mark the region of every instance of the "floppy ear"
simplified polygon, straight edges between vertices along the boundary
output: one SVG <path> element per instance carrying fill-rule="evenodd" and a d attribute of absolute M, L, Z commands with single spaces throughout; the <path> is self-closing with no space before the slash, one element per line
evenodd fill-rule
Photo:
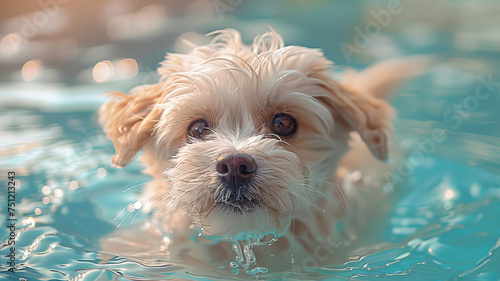
<path fill-rule="evenodd" d="M 106 102 L 99 110 L 99 120 L 108 136 L 113 142 L 116 152 L 111 161 L 112 166 L 117 167 L 124 167 L 128 165 L 132 159 L 143 146 L 151 140 L 155 130 L 155 126 L 158 122 L 163 110 L 155 105 L 162 101 L 164 94 L 160 83 L 149 87 L 144 87 L 130 95 L 118 92 L 112 92 L 111 97 L 116 99 Z"/>
<path fill-rule="evenodd" d="M 347 122 L 351 130 L 355 130 L 359 132 L 361 137 L 375 156 L 382 160 L 387 160 L 387 148 L 388 134 L 392 127 L 389 119 L 393 114 L 392 107 L 388 105 L 386 101 L 398 86 L 407 80 L 423 73 L 438 59 L 432 56 L 418 55 L 405 58 L 400 58 L 378 63 L 360 72 L 351 71 L 343 80 L 341 85 L 330 79 L 327 84 L 336 101 L 335 105 L 341 118 Z"/>
<path fill-rule="evenodd" d="M 343 125 L 350 131 L 357 131 L 374 156 L 383 161 L 387 160 L 388 156 L 388 140 L 389 134 L 392 128 L 390 118 L 394 112 L 391 107 L 386 101 L 375 98 L 365 93 L 351 89 L 334 81 L 325 75 L 319 73 L 318 77 L 325 82 L 322 86 L 328 91 L 329 95 L 317 97 L 329 106 L 335 119 Z"/>

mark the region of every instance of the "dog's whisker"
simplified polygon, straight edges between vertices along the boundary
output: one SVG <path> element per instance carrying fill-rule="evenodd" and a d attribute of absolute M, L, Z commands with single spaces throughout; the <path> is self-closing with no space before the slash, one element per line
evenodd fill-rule
<path fill-rule="evenodd" d="M 169 191 L 171 186 L 178 181 L 180 181 L 187 177 L 189 175 L 189 171 L 181 174 L 172 179 L 171 183 L 165 188 L 167 192 Z M 186 193 L 196 188 L 196 186 L 193 186 L 185 191 L 179 195 L 173 198 L 163 209 L 165 209 L 169 207 L 180 197 Z M 163 201 L 165 201 L 168 197 L 169 196 L 164 196 Z"/>
<path fill-rule="evenodd" d="M 154 196 L 149 197 L 151 198 L 146 199 L 145 204 L 150 204 L 152 206 L 159 205 L 157 204 L 156 203 L 156 202 L 162 199 L 163 199 L 164 195 L 162 194 L 157 194 Z"/>
<path fill-rule="evenodd" d="M 137 184 L 128 188 L 121 192 L 127 192 L 139 186 L 143 186 L 149 184 L 159 182 L 168 182 L 168 179 L 162 179 L 160 180 L 156 180 L 145 182 L 146 183 Z"/>
<path fill-rule="evenodd" d="M 125 210 L 127 210 L 130 206 L 135 204 L 138 200 L 134 200 L 129 203 L 123 208 L 120 211 L 116 216 L 114 219 L 115 220 L 117 220 Z M 151 200 L 147 198 L 145 202 L 141 202 L 141 209 L 147 204 L 151 202 Z M 122 222 L 118 225 L 121 225 L 123 221 L 122 219 Z M 134 210 L 136 210 L 135 207 Z M 154 196 L 157 197 L 159 196 Z M 155 182 L 154 180 L 153 182 Z M 130 212 L 129 213 L 130 215 Z"/>
<path fill-rule="evenodd" d="M 326 184 L 331 186 L 332 190 L 333 189 L 337 196 L 333 198 L 340 198 L 343 202 L 342 203 L 344 204 L 338 204 L 334 201 L 332 197 L 328 196 L 323 195 L 325 194 L 320 193 L 323 197 L 335 206 L 342 208 L 346 211 L 348 212 L 349 211 L 347 199 L 346 199 L 341 187 L 339 184 L 321 180 L 315 178 L 311 178 L 310 180 L 318 182 L 322 184 Z"/>
<path fill-rule="evenodd" d="M 138 215 L 140 214 L 143 209 L 145 205 L 146 204 L 142 204 L 140 208 L 133 211 L 136 213 L 132 218 L 130 223 L 134 223 L 133 222 L 137 216 Z"/>
<path fill-rule="evenodd" d="M 250 133 L 253 135 L 254 134 L 258 134 L 258 133 L 263 127 L 267 125 L 267 122 L 265 122 L 259 126 L 254 130 Z M 266 135 L 268 134 L 266 134 L 262 135 L 263 139 L 265 136 Z"/>
<path fill-rule="evenodd" d="M 311 185 L 304 183 L 302 185 L 303 187 L 308 189 L 310 192 L 318 194 L 318 195 L 320 198 L 324 198 L 326 201 L 332 205 L 337 205 L 337 202 L 335 202 L 334 198 L 329 197 L 331 196 L 326 195 L 317 188 Z M 343 194 L 342 195 L 343 197 Z"/>
<path fill-rule="evenodd" d="M 204 192 L 203 195 L 198 195 L 196 198 L 196 202 L 195 200 L 197 207 L 199 204 L 199 213 L 203 213 L 204 212 L 208 209 L 210 208 L 210 204 L 213 199 L 209 196 L 208 192 Z M 205 188 L 201 189 L 203 190 L 207 189 Z M 201 199 L 201 203 L 200 201 Z"/>
<path fill-rule="evenodd" d="M 272 196 L 268 196 L 273 200 L 275 200 L 279 199 L 281 202 L 283 206 L 287 206 L 287 205 L 283 198 L 279 193 L 279 192 L 275 190 L 276 185 L 272 183 L 271 184 L 271 188 L 269 188 L 270 191 L 274 193 L 274 194 L 277 198 L 277 199 Z M 276 206 L 279 206 L 279 202 L 277 201 L 276 202 Z M 266 190 L 267 192 L 267 189 Z"/>
<path fill-rule="evenodd" d="M 185 194 L 189 192 L 190 192 L 196 188 L 196 186 L 194 186 L 184 191 L 180 194 L 170 200 L 171 201 L 167 203 L 163 209 L 166 209 L 170 207 L 180 198 Z M 166 201 L 166 198 L 165 199 Z"/>
<path fill-rule="evenodd" d="M 122 209 L 116 216 L 114 219 L 115 220 L 117 220 L 118 217 L 131 205 L 136 201 L 134 201 L 128 204 L 123 208 Z"/>
<path fill-rule="evenodd" d="M 270 194 L 266 187 L 266 183 L 262 178 L 262 180 L 256 177 L 255 180 L 255 184 L 253 185 L 257 188 L 252 189 L 258 192 L 258 196 L 263 197 L 262 193 L 262 189 L 264 191 L 266 195 L 265 197 L 268 198 L 270 197 Z M 257 187 L 261 186 L 264 188 L 259 188 Z"/>
<path fill-rule="evenodd" d="M 116 227 L 120 227 L 125 220 L 134 212 L 137 210 L 133 209 L 135 210 L 131 212 L 128 212 L 125 216 Z"/>
<path fill-rule="evenodd" d="M 294 184 L 295 183 L 298 186 L 300 186 L 301 183 L 300 183 L 299 179 L 298 179 L 294 176 L 288 172 L 283 170 L 280 172 L 284 175 L 283 178 L 286 179 L 292 180 Z"/>

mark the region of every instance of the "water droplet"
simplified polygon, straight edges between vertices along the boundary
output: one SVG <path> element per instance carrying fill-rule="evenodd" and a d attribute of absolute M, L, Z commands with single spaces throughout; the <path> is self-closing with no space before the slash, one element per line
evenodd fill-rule
<path fill-rule="evenodd" d="M 260 273 L 267 273 L 268 271 L 268 269 L 264 267 L 255 267 L 255 268 L 247 270 L 246 273 L 250 275 L 254 275 Z"/>
<path fill-rule="evenodd" d="M 445 201 L 443 207 L 446 210 L 450 210 L 452 209 L 454 205 L 453 201 L 449 200 L 447 201 Z"/>
<path fill-rule="evenodd" d="M 129 204 L 127 207 L 127 211 L 132 212 L 136 211 L 135 210 L 134 206 L 132 205 L 134 204 Z"/>
<path fill-rule="evenodd" d="M 150 213 L 152 211 L 152 207 L 151 204 L 146 204 L 143 209 L 143 212 L 146 213 Z"/>
<path fill-rule="evenodd" d="M 141 209 L 142 206 L 142 202 L 140 201 L 135 201 L 137 202 L 133 202 L 135 203 L 133 204 L 135 209 Z"/>
<path fill-rule="evenodd" d="M 452 189 L 448 189 L 445 191 L 444 198 L 445 196 L 445 200 L 449 200 L 453 198 L 455 194 L 453 190 Z"/>
<path fill-rule="evenodd" d="M 232 272 L 232 274 L 236 275 L 239 274 L 239 269 L 233 269 Z"/>
<path fill-rule="evenodd" d="M 33 227 L 34 227 L 36 223 L 34 218 L 33 217 L 29 217 L 25 219 L 22 222 L 23 225 L 27 225 L 32 228 Z"/>
<path fill-rule="evenodd" d="M 238 268 L 239 266 L 239 264 L 238 264 L 233 261 L 231 261 L 229 265 L 230 265 L 231 268 Z"/>
<path fill-rule="evenodd" d="M 50 186 L 46 185 L 45 184 L 42 188 L 42 193 L 46 195 L 50 194 L 51 190 Z"/>
<path fill-rule="evenodd" d="M 63 190 L 59 189 L 55 189 L 54 192 L 54 196 L 60 198 L 58 197 L 62 197 L 64 193 Z"/>
<path fill-rule="evenodd" d="M 79 183 L 77 181 L 73 180 L 74 181 L 71 181 L 69 185 L 70 189 L 75 190 L 79 187 Z"/>
<path fill-rule="evenodd" d="M 101 178 L 105 177 L 107 173 L 106 169 L 101 167 L 102 168 L 98 168 L 97 172 L 97 176 Z"/>
<path fill-rule="evenodd" d="M 170 238 L 165 236 L 164 238 L 163 236 L 163 241 L 168 245 L 170 242 Z"/>

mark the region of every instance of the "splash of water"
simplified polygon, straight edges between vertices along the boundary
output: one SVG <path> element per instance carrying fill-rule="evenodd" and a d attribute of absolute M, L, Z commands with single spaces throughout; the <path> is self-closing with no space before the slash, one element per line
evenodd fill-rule
<path fill-rule="evenodd" d="M 252 275 L 263 273 L 268 273 L 268 268 L 257 266 L 257 262 L 255 254 L 253 250 L 253 246 L 271 246 L 280 237 L 275 230 L 268 231 L 270 232 L 261 233 L 254 231 L 246 231 L 234 236 L 203 236 L 200 231 L 200 236 L 216 242 L 215 243 L 222 241 L 227 241 L 231 242 L 231 247 L 235 255 L 235 259 L 229 263 L 230 268 L 232 268 L 232 273 L 236 275 L 243 269 L 247 274 Z"/>
<path fill-rule="evenodd" d="M 252 275 L 260 273 L 264 273 L 268 272 L 268 269 L 264 267 L 260 267 L 256 265 L 256 258 L 253 249 L 254 246 L 269 246 L 273 244 L 277 239 L 276 234 L 274 233 L 257 234 L 256 232 L 247 232 L 249 233 L 244 233 L 243 240 L 241 236 L 231 240 L 233 250 L 236 256 L 234 261 L 229 264 L 233 268 L 238 268 L 242 266 L 247 274 Z M 268 236 L 272 237 L 271 239 L 266 241 Z"/>

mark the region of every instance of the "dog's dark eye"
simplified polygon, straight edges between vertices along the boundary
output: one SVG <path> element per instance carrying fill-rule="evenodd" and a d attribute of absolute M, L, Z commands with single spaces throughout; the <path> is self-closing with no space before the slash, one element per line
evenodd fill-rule
<path fill-rule="evenodd" d="M 271 124 L 271 130 L 276 134 L 280 136 L 289 136 L 293 135 L 296 131 L 297 127 L 297 123 L 294 117 L 284 113 L 279 113 L 274 116 L 274 117 Z"/>
<path fill-rule="evenodd" d="M 208 123 L 203 119 L 199 119 L 194 121 L 189 125 L 187 135 L 194 138 L 202 139 L 209 133 L 210 129 Z"/>

